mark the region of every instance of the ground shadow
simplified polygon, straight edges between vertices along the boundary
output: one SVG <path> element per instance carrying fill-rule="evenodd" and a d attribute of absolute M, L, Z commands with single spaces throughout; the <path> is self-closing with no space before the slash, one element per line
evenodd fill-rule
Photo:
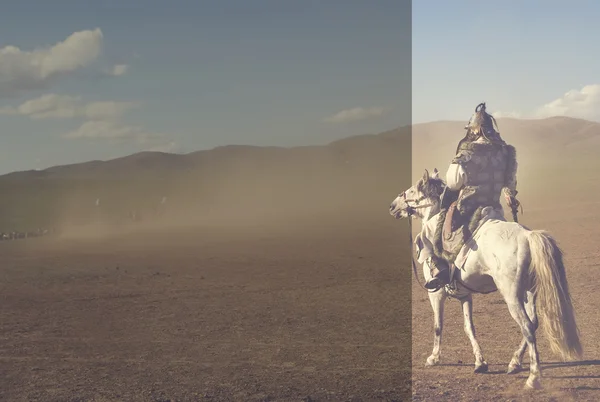
<path fill-rule="evenodd" d="M 551 362 L 541 363 L 541 367 L 543 371 L 559 368 L 588 367 L 586 366 L 600 366 L 600 360 L 582 360 L 584 361 L 562 362 Z M 500 363 L 490 364 L 489 367 L 501 367 L 504 369 L 498 370 L 491 370 L 485 373 L 480 373 L 482 374 L 493 375 L 506 374 L 506 367 L 508 367 L 508 362 L 506 363 Z M 593 379 L 600 378 L 600 371 L 598 375 L 582 375 L 578 376 L 574 375 L 566 376 L 548 376 L 548 378 L 558 378 L 571 379 L 586 378 Z M 464 363 L 443 363 L 438 365 L 438 367 L 472 367 L 474 364 Z M 524 363 L 520 372 L 525 372 L 529 370 L 529 363 Z"/>
<path fill-rule="evenodd" d="M 590 366 L 600 366 L 600 360 L 582 360 L 584 361 L 561 362 L 549 362 L 541 363 L 542 369 L 547 370 L 557 368 L 579 367 Z"/>
<path fill-rule="evenodd" d="M 508 363 L 504 364 L 489 364 L 488 367 L 502 367 L 505 369 L 497 370 L 487 370 L 489 371 L 482 373 L 477 374 L 479 375 L 502 374 L 506 374 L 506 369 L 503 367 L 507 367 Z M 466 367 L 474 368 L 474 364 L 466 363 L 442 363 L 435 366 L 438 367 L 463 367 L 468 368 Z"/>

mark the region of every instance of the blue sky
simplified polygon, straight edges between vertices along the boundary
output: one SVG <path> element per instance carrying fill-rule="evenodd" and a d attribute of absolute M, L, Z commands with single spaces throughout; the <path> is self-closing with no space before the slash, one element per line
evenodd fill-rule
<path fill-rule="evenodd" d="M 89 2 L 57 0 L 51 1 L 18 1 L 4 6 L 0 19 L 0 173 L 96 159 L 108 159 L 144 150 L 187 152 L 230 144 L 278 145 L 283 146 L 319 144 L 352 135 L 385 131 L 411 122 L 411 78 L 413 122 L 447 119 L 467 121 L 477 103 L 487 100 L 489 110 L 522 117 L 538 117 L 554 113 L 594 119 L 600 109 L 600 87 L 596 87 L 600 66 L 595 54 L 597 35 L 594 31 L 600 6 L 593 2 L 526 1 L 485 2 L 477 1 L 414 1 L 411 27 L 407 3 L 399 0 L 242 1 L 175 1 L 141 0 Z"/>
<path fill-rule="evenodd" d="M 597 26 L 600 19 L 600 2 L 579 0 L 575 1 L 543 0 L 509 0 L 492 2 L 468 0 L 447 1 L 414 0 L 413 17 L 413 123 L 434 120 L 468 120 L 479 101 L 486 101 L 489 112 L 500 111 L 499 115 L 527 118 L 537 118 L 561 115 L 596 120 L 600 119 L 600 60 L 597 53 L 600 30 Z"/>

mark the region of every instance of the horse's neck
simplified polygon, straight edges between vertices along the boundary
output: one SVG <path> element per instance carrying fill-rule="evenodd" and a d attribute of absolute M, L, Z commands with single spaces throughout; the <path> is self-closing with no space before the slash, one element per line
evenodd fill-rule
<path fill-rule="evenodd" d="M 440 212 L 440 208 L 439 204 L 434 204 L 433 206 L 427 209 L 423 215 L 423 219 L 422 220 L 424 224 Z"/>

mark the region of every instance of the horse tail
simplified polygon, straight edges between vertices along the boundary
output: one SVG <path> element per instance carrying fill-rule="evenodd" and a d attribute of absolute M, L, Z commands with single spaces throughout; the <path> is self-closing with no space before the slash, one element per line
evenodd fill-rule
<path fill-rule="evenodd" d="M 531 254 L 530 272 L 532 276 L 533 292 L 536 296 L 538 309 L 541 317 L 542 328 L 549 342 L 552 352 L 559 356 L 564 360 L 573 360 L 582 357 L 582 350 L 573 307 L 568 286 L 563 259 L 563 253 L 552 236 L 544 231 L 531 231 L 528 236 Z"/>

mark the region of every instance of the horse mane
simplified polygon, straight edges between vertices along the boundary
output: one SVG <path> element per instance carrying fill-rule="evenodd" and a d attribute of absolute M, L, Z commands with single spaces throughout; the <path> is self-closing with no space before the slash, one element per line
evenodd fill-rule
<path fill-rule="evenodd" d="M 446 186 L 446 184 L 443 179 L 439 178 L 435 178 L 429 177 L 426 182 L 421 178 L 418 182 L 416 188 L 422 193 L 429 198 L 440 198 Z"/>

